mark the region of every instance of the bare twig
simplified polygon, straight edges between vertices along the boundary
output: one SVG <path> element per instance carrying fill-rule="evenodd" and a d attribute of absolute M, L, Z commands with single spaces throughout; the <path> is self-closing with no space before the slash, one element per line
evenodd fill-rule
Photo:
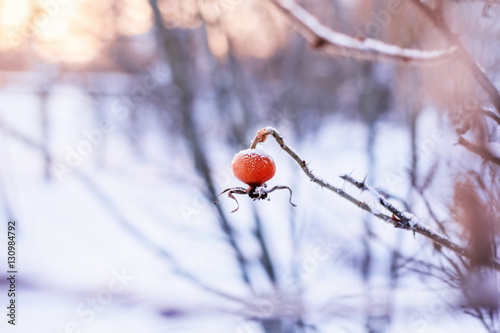
<path fill-rule="evenodd" d="M 45 164 L 45 168 L 44 173 L 45 171 L 46 178 L 50 178 L 50 169 L 52 161 L 51 155 L 49 151 L 47 143 L 42 144 L 14 128 L 8 125 L 1 120 L 0 121 L 0 128 L 3 132 L 21 142 L 27 146 L 36 150 L 42 153 L 44 160 Z M 45 131 L 48 130 L 45 128 L 46 124 L 41 127 L 44 127 L 44 139 L 46 142 L 46 135 Z M 43 121 L 48 121 L 45 117 Z"/>
<path fill-rule="evenodd" d="M 255 228 L 253 232 L 262 250 L 260 257 L 260 261 L 270 279 L 273 284 L 276 284 L 277 281 L 276 272 L 273 262 L 271 259 L 269 248 L 265 240 L 264 229 L 260 218 L 254 205 L 253 209 L 253 213 L 255 221 Z"/>
<path fill-rule="evenodd" d="M 500 116 L 499 116 L 493 112 L 489 110 L 485 109 L 480 109 L 480 113 L 492 119 L 499 125 L 500 125 Z"/>
<path fill-rule="evenodd" d="M 369 38 L 358 39 L 332 30 L 323 25 L 312 15 L 301 7 L 293 0 L 269 0 L 280 9 L 298 29 L 302 36 L 310 42 L 313 47 L 320 48 L 335 54 L 349 57 L 353 57 L 368 60 L 392 60 L 416 63 L 426 63 L 446 60 L 456 56 L 467 66 L 473 76 L 487 93 L 496 110 L 500 114 L 500 94 L 486 74 L 464 47 L 457 35 L 455 35 L 447 25 L 440 9 L 434 10 L 419 0 L 411 0 L 417 7 L 424 12 L 442 33 L 449 44 L 449 48 L 441 50 L 426 51 L 415 49 L 406 49 Z"/>
<path fill-rule="evenodd" d="M 429 201 L 426 197 L 423 189 L 417 189 L 418 193 L 419 193 L 430 216 L 435 223 L 439 228 L 442 233 L 448 237 L 447 232 L 442 221 L 440 221 L 433 209 Z"/>
<path fill-rule="evenodd" d="M 303 37 L 315 48 L 320 48 L 340 56 L 353 57 L 368 60 L 391 60 L 418 63 L 424 63 L 435 62 L 445 60 L 455 55 L 456 51 L 455 47 L 442 50 L 425 51 L 416 49 L 408 49 L 385 43 L 374 39 L 368 38 L 359 39 L 331 30 L 322 24 L 312 15 L 301 7 L 293 0 L 271 0 L 289 19 L 296 26 Z"/>
<path fill-rule="evenodd" d="M 486 5 L 500 5 L 500 0 L 460 0 L 456 2 L 464 2 L 464 3 L 468 2 L 472 3 L 476 2 L 483 3 Z"/>
<path fill-rule="evenodd" d="M 491 102 L 499 114 L 500 112 L 500 94 L 486 74 L 473 58 L 467 51 L 456 34 L 453 33 L 446 23 L 441 9 L 433 9 L 431 8 L 420 0 L 412 0 L 413 4 L 421 10 L 433 23 L 441 32 L 447 41 L 451 46 L 456 47 L 458 57 L 468 68 L 472 75 L 487 93 Z"/>
<path fill-rule="evenodd" d="M 369 186 L 364 182 L 359 182 L 347 175 L 340 177 L 364 191 L 368 191 L 375 196 L 380 204 L 393 214 L 392 216 L 382 213 L 366 203 L 359 200 L 347 193 L 343 190 L 315 176 L 309 168 L 305 160 L 301 157 L 290 147 L 285 142 L 283 138 L 277 130 L 271 127 L 267 127 L 258 132 L 258 142 L 263 142 L 270 134 L 284 151 L 294 159 L 311 181 L 331 191 L 381 220 L 398 228 L 409 230 L 422 235 L 426 237 L 435 243 L 449 249 L 458 254 L 465 257 L 470 257 L 469 251 L 465 248 L 453 242 L 445 236 L 434 231 L 419 222 L 413 221 L 412 217 L 396 208 L 382 195 L 376 190 Z M 490 267 L 500 271 L 500 263 L 492 259 L 487 265 Z"/>
<path fill-rule="evenodd" d="M 250 303 L 243 299 L 213 287 L 207 284 L 201 280 L 192 273 L 186 270 L 179 261 L 161 246 L 151 240 L 144 232 L 122 213 L 120 208 L 113 201 L 92 179 L 82 172 L 78 171 L 76 174 L 82 182 L 82 183 L 96 199 L 98 203 L 106 209 L 120 225 L 127 232 L 136 240 L 154 253 L 169 261 L 173 268 L 173 272 L 189 281 L 198 287 L 208 292 L 226 299 L 248 306 Z"/>
<path fill-rule="evenodd" d="M 171 30 L 166 28 L 164 24 L 162 15 L 157 0 L 149 0 L 150 5 L 153 12 L 158 41 L 163 50 L 165 58 L 170 65 L 172 72 L 172 80 L 174 85 L 178 87 L 182 94 L 181 102 L 179 106 L 179 110 L 182 121 L 183 131 L 192 152 L 196 168 L 205 181 L 210 199 L 213 200 L 217 197 L 207 157 L 202 145 L 202 141 L 199 137 L 193 117 L 194 101 L 194 87 L 192 71 L 194 62 L 191 58 L 191 54 L 187 49 L 184 42 Z M 247 261 L 236 239 L 235 231 L 234 231 L 220 206 L 216 208 L 220 218 L 219 220 L 221 228 L 227 237 L 230 245 L 233 248 L 244 282 L 252 289 L 250 278 L 247 265 Z"/>
<path fill-rule="evenodd" d="M 458 144 L 463 146 L 464 147 L 469 151 L 474 153 L 480 156 L 483 160 L 491 162 L 500 165 L 500 158 L 492 154 L 490 151 L 483 147 L 479 146 L 476 145 L 462 137 L 459 137 L 458 142 Z"/>
<path fill-rule="evenodd" d="M 40 151 L 45 154 L 46 150 L 46 147 L 42 144 L 36 141 L 23 133 L 12 127 L 7 125 L 1 119 L 0 122 L 0 129 L 10 136 L 21 142 L 27 146 L 31 148 L 33 148 Z"/>

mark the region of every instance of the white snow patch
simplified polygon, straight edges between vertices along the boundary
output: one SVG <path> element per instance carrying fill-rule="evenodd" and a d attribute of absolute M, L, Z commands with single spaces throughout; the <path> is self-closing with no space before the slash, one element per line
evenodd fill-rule
<path fill-rule="evenodd" d="M 243 150 L 242 150 L 236 154 L 238 155 L 243 154 L 247 154 L 250 156 L 260 156 L 264 158 L 268 158 L 272 160 L 272 158 L 271 156 L 264 148 L 260 147 L 257 146 L 256 148 L 252 149 L 251 148 Z"/>
<path fill-rule="evenodd" d="M 493 155 L 498 158 L 500 158 L 500 143 L 495 142 L 491 142 L 487 144 L 487 148 L 489 152 Z"/>

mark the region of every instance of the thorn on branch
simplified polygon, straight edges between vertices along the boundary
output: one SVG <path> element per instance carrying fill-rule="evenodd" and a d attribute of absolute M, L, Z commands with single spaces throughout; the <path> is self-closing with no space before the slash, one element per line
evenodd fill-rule
<path fill-rule="evenodd" d="M 357 181 L 353 178 L 350 176 L 346 174 L 347 175 L 338 176 L 342 179 L 350 183 L 362 191 L 364 191 L 368 190 L 368 189 L 365 182 L 366 180 L 366 175 L 362 182 Z"/>
<path fill-rule="evenodd" d="M 393 214 L 389 215 L 371 209 L 371 207 L 365 203 L 361 202 L 357 199 L 339 188 L 315 176 L 308 167 L 303 165 L 303 159 L 291 148 L 284 142 L 277 130 L 271 127 L 265 128 L 275 139 L 278 144 L 282 146 L 284 151 L 299 165 L 309 179 L 320 186 L 321 188 L 325 188 L 335 193 L 341 197 L 371 214 L 386 223 L 393 224 L 397 227 L 407 230 L 411 230 L 414 234 L 418 233 L 435 243 L 452 251 L 462 256 L 470 258 L 470 254 L 467 249 L 455 243 L 445 236 L 435 232 L 428 227 L 418 222 L 413 224 L 410 222 L 412 218 L 407 216 L 400 210 L 396 208 L 379 192 L 364 182 L 358 182 L 348 175 L 339 176 L 344 180 L 354 185 L 358 188 L 367 190 L 374 194 L 380 200 L 382 198 L 383 206 Z M 500 263 L 493 259 L 487 265 L 496 270 L 500 271 Z M 390 216 L 394 216 L 394 219 Z"/>

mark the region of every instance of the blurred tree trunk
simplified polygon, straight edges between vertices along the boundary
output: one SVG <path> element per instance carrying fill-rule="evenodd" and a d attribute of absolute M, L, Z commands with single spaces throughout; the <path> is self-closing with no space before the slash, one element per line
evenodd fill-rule
<path fill-rule="evenodd" d="M 196 76 L 196 72 L 192 55 L 192 50 L 188 50 L 186 44 L 189 44 L 192 31 L 170 30 L 164 26 L 163 19 L 156 0 L 149 0 L 153 10 L 158 42 L 165 57 L 171 68 L 173 84 L 180 90 L 180 98 L 179 109 L 182 131 L 191 150 L 197 171 L 200 173 L 206 184 L 207 188 L 207 196 L 213 202 L 217 199 L 217 194 L 211 174 L 207 157 L 197 130 L 193 116 L 194 111 L 193 106 L 195 95 L 195 88 L 194 79 Z M 250 277 L 248 273 L 246 260 L 243 255 L 236 241 L 234 232 L 219 204 L 216 207 L 219 215 L 221 228 L 226 235 L 231 246 L 235 252 L 243 279 L 248 286 L 251 287 Z"/>

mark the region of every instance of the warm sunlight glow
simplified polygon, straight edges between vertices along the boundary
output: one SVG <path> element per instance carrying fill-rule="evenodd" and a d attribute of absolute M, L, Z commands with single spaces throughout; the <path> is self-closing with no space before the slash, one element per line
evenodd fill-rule
<path fill-rule="evenodd" d="M 120 9 L 121 11 L 118 21 L 119 32 L 124 35 L 131 35 L 144 34 L 151 28 L 153 20 L 152 13 L 151 9 L 147 1 L 143 0 L 124 0 Z"/>
<path fill-rule="evenodd" d="M 202 23 L 198 16 L 199 12 L 197 2 L 197 0 L 163 0 L 159 2 L 159 6 L 163 16 L 165 23 L 168 27 L 180 27 L 185 28 L 192 27 L 190 28 L 198 27 Z"/>
<path fill-rule="evenodd" d="M 227 34 L 233 43 L 236 53 L 240 55 L 248 55 L 256 57 L 269 57 L 280 47 L 286 42 L 287 31 L 286 22 L 282 15 L 273 7 L 269 5 L 269 3 L 256 0 L 247 0 L 242 2 L 231 10 L 222 15 L 221 20 L 225 28 Z"/>
<path fill-rule="evenodd" d="M 83 1 L 73 1 L 61 6 L 58 12 L 51 16 L 44 25 L 39 28 L 35 33 L 36 39 L 36 49 L 45 60 L 55 61 L 84 62 L 92 60 L 98 54 L 101 49 L 103 40 L 113 37 L 113 33 L 110 29 L 108 16 L 105 16 L 106 10 L 110 6 L 110 1 L 102 1 L 98 12 L 95 6 L 91 6 L 91 3 Z"/>
<path fill-rule="evenodd" d="M 31 10 L 31 2 L 28 0 L 21 0 L 11 1 L 5 0 L 0 2 L 0 50 L 11 49 L 16 48 L 22 44 L 24 39 L 27 34 L 27 27 L 25 27 L 26 22 L 28 21 Z"/>
<path fill-rule="evenodd" d="M 93 60 L 106 46 L 110 42 L 119 35 L 133 35 L 146 33 L 152 27 L 152 13 L 148 2 L 143 0 L 123 0 L 119 1 L 111 0 L 90 1 L 80 0 L 55 0 L 51 1 L 39 0 L 0 0 L 0 50 L 16 50 L 31 43 L 43 59 L 56 62 L 87 62 Z"/>
<path fill-rule="evenodd" d="M 0 3 L 0 21 L 3 25 L 12 26 L 17 26 L 25 20 L 26 20 L 30 12 L 31 8 L 29 0 L 18 0 L 14 1 L 4 1 Z"/>
<path fill-rule="evenodd" d="M 269 57 L 279 48 L 286 43 L 287 33 L 286 21 L 275 7 L 266 2 L 255 0 L 205 0 L 198 3 L 200 14 L 207 23 L 208 44 L 213 54 L 218 57 L 223 57 L 228 51 L 229 41 L 235 53 L 242 56 Z"/>
<path fill-rule="evenodd" d="M 218 28 L 215 28 L 207 26 L 207 34 L 208 44 L 211 51 L 213 55 L 219 58 L 223 58 L 227 54 L 229 46 L 226 34 Z"/>
<path fill-rule="evenodd" d="M 98 57 L 119 36 L 130 36 L 147 33 L 152 27 L 154 15 L 147 0 L 51 0 L 0 0 L 0 50 L 18 50 L 29 45 L 44 59 L 53 62 L 89 62 Z M 286 26 L 282 17 L 275 8 L 264 2 L 257 0 L 159 0 L 159 5 L 167 28 L 198 28 L 205 20 L 209 47 L 215 56 L 223 57 L 227 54 L 230 44 L 235 53 L 242 56 L 267 57 L 271 55 L 286 42 Z"/>

